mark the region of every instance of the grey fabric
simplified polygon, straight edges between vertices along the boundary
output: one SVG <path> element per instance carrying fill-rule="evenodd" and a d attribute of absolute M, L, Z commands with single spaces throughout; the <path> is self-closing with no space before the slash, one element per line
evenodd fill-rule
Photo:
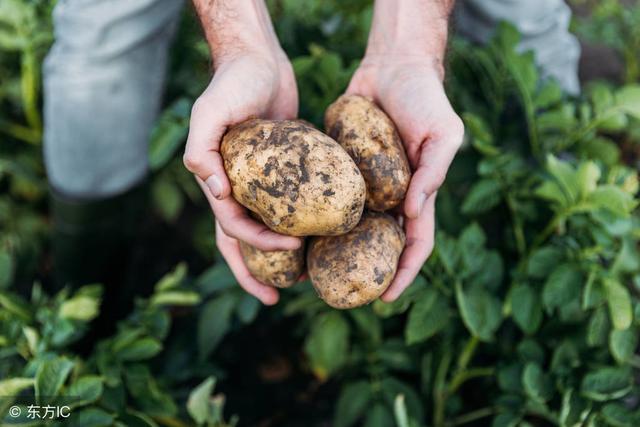
<path fill-rule="evenodd" d="M 498 23 L 504 20 L 513 23 L 523 35 L 519 47 L 523 51 L 532 50 L 535 54 L 536 61 L 543 78 L 555 78 L 564 90 L 572 94 L 579 94 L 578 64 L 580 53 L 580 47 L 576 38 L 568 31 L 572 12 L 563 0 L 458 0 L 455 12 L 456 31 L 475 42 L 484 43 L 490 38 Z"/>
<path fill-rule="evenodd" d="M 59 0 L 54 12 L 55 42 L 44 65 L 45 161 L 51 185 L 59 192 L 71 197 L 94 199 L 119 194 L 136 185 L 147 173 L 147 145 L 150 130 L 157 115 L 164 82 L 168 48 L 183 0 Z M 576 72 L 580 46 L 568 30 L 570 11 L 562 0 L 458 0 L 456 15 L 458 30 L 471 39 L 482 43 L 488 39 L 499 21 L 504 19 L 513 22 L 523 34 L 521 49 L 533 49 L 544 76 L 555 76 L 565 89 L 573 94 L 580 90 Z"/>
<path fill-rule="evenodd" d="M 44 63 L 44 105 L 45 123 L 44 156 L 50 183 L 60 193 L 77 198 L 100 198 L 122 193 L 142 180 L 147 172 L 147 144 L 150 130 L 157 115 L 165 77 L 168 49 L 183 0 L 60 0 L 54 10 L 55 42 Z"/>

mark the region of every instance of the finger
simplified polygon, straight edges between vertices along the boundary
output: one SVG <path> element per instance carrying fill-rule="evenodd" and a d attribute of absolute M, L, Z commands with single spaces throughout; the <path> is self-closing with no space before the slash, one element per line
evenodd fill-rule
<path fill-rule="evenodd" d="M 278 303 L 279 295 L 275 288 L 265 285 L 255 279 L 248 270 L 242 258 L 237 240 L 231 238 L 225 234 L 216 220 L 216 237 L 220 251 L 239 284 L 245 291 L 259 299 L 264 305 L 272 305 Z"/>
<path fill-rule="evenodd" d="M 397 273 L 393 281 L 389 287 L 381 296 L 381 300 L 385 302 L 391 302 L 397 299 L 413 281 L 431 252 L 433 248 L 435 223 L 435 203 L 436 193 L 426 201 L 424 211 L 418 219 L 407 219 L 406 226 L 407 243 L 399 261 Z"/>
<path fill-rule="evenodd" d="M 254 220 L 247 214 L 247 210 L 232 198 L 221 200 L 216 199 L 206 192 L 206 186 L 200 178 L 197 178 L 197 182 L 204 191 L 219 224 L 224 231 L 229 237 L 243 241 L 263 251 L 284 250 L 291 250 L 298 249 L 302 243 L 302 239 L 295 237 L 282 235 L 271 230 L 265 225 Z"/>
<path fill-rule="evenodd" d="M 463 131 L 461 127 L 455 130 L 452 128 L 447 134 L 439 139 L 425 140 L 422 144 L 417 168 L 411 179 L 404 205 L 404 213 L 408 218 L 415 219 L 419 217 L 427 199 L 438 190 L 445 180 L 448 169 L 462 142 Z"/>
<path fill-rule="evenodd" d="M 226 199 L 231 193 L 231 187 L 225 171 L 222 158 L 219 152 L 220 144 L 226 130 L 228 121 L 220 108 L 216 108 L 214 102 L 208 97 L 201 97 L 194 103 L 191 114 L 189 130 L 183 161 L 186 168 L 206 183 L 208 191 L 217 199 Z"/>

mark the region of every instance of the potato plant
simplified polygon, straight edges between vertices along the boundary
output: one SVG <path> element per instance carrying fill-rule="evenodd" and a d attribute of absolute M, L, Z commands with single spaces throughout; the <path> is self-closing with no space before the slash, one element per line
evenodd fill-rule
<path fill-rule="evenodd" d="M 267 396 L 252 393 L 264 381 L 250 371 L 254 387 L 233 394 L 234 376 L 224 356 L 247 358 L 237 340 L 254 340 L 257 327 L 297 347 L 287 355 L 287 364 L 304 373 L 306 395 L 319 407 L 328 407 L 330 413 L 310 414 L 303 422 L 290 416 L 300 402 L 292 397 L 286 408 L 269 408 L 285 415 L 277 425 L 391 426 L 408 427 L 489 426 L 634 427 L 640 425 L 637 348 L 640 330 L 640 226 L 637 170 L 640 115 L 640 86 L 633 52 L 637 37 L 610 37 L 627 62 L 624 85 L 608 81 L 585 82 L 580 97 L 567 97 L 553 81 L 540 81 L 531 53 L 517 53 L 518 33 L 504 24 L 487 47 L 476 47 L 454 37 L 451 43 L 447 76 L 448 93 L 465 122 L 466 140 L 437 198 L 437 245 L 412 286 L 393 304 L 375 303 L 352 310 L 334 310 L 318 298 L 309 282 L 282 291 L 282 302 L 266 309 L 240 289 L 218 255 L 214 256 L 210 215 L 191 177 L 179 163 L 187 130 L 190 104 L 207 83 L 206 48 L 191 14 L 186 12 L 174 49 L 165 110 L 158 121 L 149 150 L 155 213 L 171 227 L 191 226 L 186 238 L 203 256 L 189 262 L 197 266 L 212 263 L 205 271 L 180 265 L 157 284 L 152 294 L 137 297 L 134 310 L 99 340 L 94 336 L 97 327 L 110 313 L 101 313 L 100 302 L 107 290 L 91 285 L 50 295 L 33 278 L 46 279 L 46 187 L 40 153 L 38 68 L 50 39 L 50 1 L 0 0 L 0 303 L 0 396 L 75 397 L 73 419 L 49 425 L 227 426 L 237 421 L 222 414 L 223 395 L 212 395 L 214 387 L 227 395 L 232 412 L 245 400 L 252 407 Z M 325 109 L 341 95 L 363 51 L 371 11 L 369 2 L 269 0 L 278 36 L 292 59 L 300 88 L 301 117 L 321 127 Z M 617 1 L 608 1 L 577 26 L 593 25 L 611 35 L 632 32 L 636 7 L 621 9 Z M 252 425 L 276 415 L 238 412 L 239 425 Z M 1 398 L 0 418 L 14 403 Z"/>

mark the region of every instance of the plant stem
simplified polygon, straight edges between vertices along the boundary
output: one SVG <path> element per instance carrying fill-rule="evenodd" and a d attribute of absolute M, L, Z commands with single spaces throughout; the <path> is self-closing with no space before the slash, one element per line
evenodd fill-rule
<path fill-rule="evenodd" d="M 560 222 L 564 220 L 566 215 L 564 213 L 560 213 L 555 215 L 542 232 L 537 236 L 532 245 L 530 249 L 529 253 L 531 253 L 546 241 L 553 233 L 559 224 Z"/>
<path fill-rule="evenodd" d="M 506 199 L 507 204 L 511 213 L 513 221 L 513 231 L 516 244 L 516 248 L 519 255 L 523 255 L 527 251 L 526 246 L 526 240 L 524 234 L 521 218 L 517 215 L 515 207 L 515 202 L 512 196 L 507 194 Z"/>
<path fill-rule="evenodd" d="M 447 427 L 454 427 L 472 422 L 485 417 L 493 415 L 495 412 L 494 408 L 490 407 L 485 407 L 459 416 L 455 418 L 449 423 L 446 424 Z"/>
<path fill-rule="evenodd" d="M 487 376 L 491 376 L 495 373 L 495 369 L 486 367 L 484 368 L 475 368 L 459 372 L 453 377 L 447 389 L 449 395 L 455 393 L 462 384 L 471 379 L 481 377 Z"/>
<path fill-rule="evenodd" d="M 457 366 L 458 371 L 464 371 L 468 365 L 476 349 L 479 342 L 478 338 L 475 336 L 471 336 L 467 342 L 458 360 L 458 368 Z"/>
<path fill-rule="evenodd" d="M 434 427 L 444 427 L 445 415 L 445 406 L 447 395 L 446 377 L 451 361 L 452 356 L 450 351 L 446 351 L 441 359 L 436 372 L 436 376 L 434 382 L 433 394 L 434 404 L 434 410 L 433 421 Z"/>

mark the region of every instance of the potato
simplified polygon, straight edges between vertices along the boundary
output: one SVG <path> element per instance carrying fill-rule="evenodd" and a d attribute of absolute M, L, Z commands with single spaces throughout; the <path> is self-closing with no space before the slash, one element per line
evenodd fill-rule
<path fill-rule="evenodd" d="M 240 241 L 240 250 L 245 264 L 253 277 L 264 284 L 280 288 L 288 288 L 295 284 L 304 271 L 304 246 L 295 250 L 263 251 L 256 248 L 244 242 Z"/>
<path fill-rule="evenodd" d="M 354 160 L 366 181 L 367 191 L 366 207 L 371 210 L 380 211 L 386 211 L 400 204 L 406 194 L 411 176 L 410 167 L 402 144 L 395 126 L 389 117 L 369 99 L 358 95 L 343 95 L 328 108 L 325 114 L 325 126 L 327 133 L 341 144 Z"/>
<path fill-rule="evenodd" d="M 310 240 L 307 256 L 307 267 L 312 284 L 321 298 L 332 307 L 343 309 L 357 307 L 372 302 L 385 291 L 395 276 L 399 258 L 405 245 L 405 235 L 398 223 L 388 214 L 365 211 L 360 223 L 348 233 L 340 236 L 315 237 Z"/>
<path fill-rule="evenodd" d="M 279 121 L 252 119 L 231 128 L 223 138 L 221 149 L 225 169 L 230 181 L 234 198 L 241 204 L 258 215 L 267 226 L 278 233 L 294 236 L 321 235 L 338 235 L 347 232 L 356 226 L 363 212 L 366 192 L 364 179 L 352 159 L 336 141 L 302 121 Z"/>

